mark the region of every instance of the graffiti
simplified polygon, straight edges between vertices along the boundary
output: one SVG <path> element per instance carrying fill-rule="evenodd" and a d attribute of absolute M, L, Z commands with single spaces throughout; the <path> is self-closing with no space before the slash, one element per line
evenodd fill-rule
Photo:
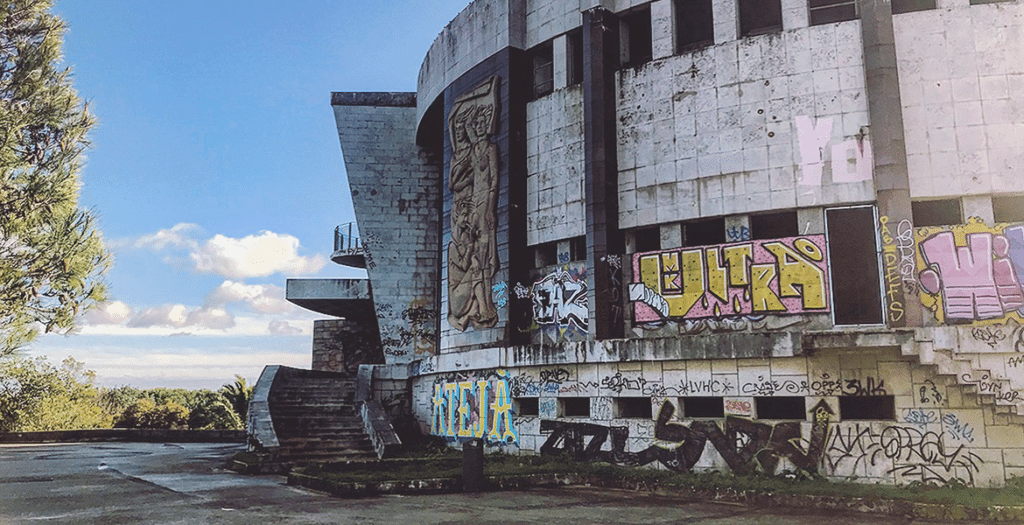
<path fill-rule="evenodd" d="M 432 355 L 435 350 L 435 321 L 438 313 L 433 309 L 425 306 L 426 300 L 415 300 L 410 303 L 410 307 L 403 310 L 401 316 L 406 325 L 399 328 L 399 339 L 403 346 L 412 346 L 415 355 Z"/>
<path fill-rule="evenodd" d="M 811 236 L 681 249 L 652 253 L 640 253 L 633 256 L 633 274 L 638 281 L 630 284 L 629 294 L 634 306 L 634 317 L 637 322 L 659 321 L 665 318 L 691 319 L 770 314 L 794 314 L 829 311 L 824 235 Z"/>
<path fill-rule="evenodd" d="M 552 432 L 541 448 L 542 455 L 568 454 L 578 461 L 598 460 L 621 465 L 640 466 L 657 461 L 669 468 L 678 471 L 689 471 L 697 464 L 709 442 L 735 474 L 746 474 L 758 471 L 773 474 L 777 473 L 779 463 L 783 458 L 808 473 L 816 472 L 826 443 L 830 421 L 835 412 L 823 400 L 811 410 L 814 416 L 809 439 L 805 441 L 802 437 L 799 422 L 783 422 L 771 425 L 733 416 L 726 417 L 723 429 L 715 421 L 694 421 L 688 426 L 670 421 L 675 413 L 674 404 L 666 401 L 661 406 L 655 427 L 655 439 L 672 445 L 654 444 L 639 452 L 626 452 L 625 446 L 630 436 L 630 427 L 541 420 L 541 432 Z"/>
<path fill-rule="evenodd" d="M 973 384 L 977 387 L 979 393 L 987 393 L 992 394 L 1000 392 L 1002 389 L 1002 384 L 992 377 L 987 373 L 983 373 L 981 377 L 977 379 L 974 378 L 972 373 L 966 373 L 961 376 L 961 382 Z"/>
<path fill-rule="evenodd" d="M 849 379 L 844 382 L 843 394 L 851 396 L 883 396 L 888 394 L 884 386 L 884 380 L 878 380 L 876 385 L 876 379 L 868 376 L 863 383 L 858 379 Z"/>
<path fill-rule="evenodd" d="M 822 373 L 819 379 L 812 382 L 810 386 L 813 393 L 818 396 L 831 396 L 843 394 L 843 383 L 841 378 L 831 379 L 831 376 L 827 373 Z"/>
<path fill-rule="evenodd" d="M 609 420 L 613 418 L 612 399 L 607 397 L 598 397 L 592 399 L 591 406 L 591 418 L 595 420 Z"/>
<path fill-rule="evenodd" d="M 556 369 L 544 370 L 540 370 L 540 381 L 543 383 L 556 383 L 560 384 L 570 379 L 570 373 L 567 369 L 561 368 Z"/>
<path fill-rule="evenodd" d="M 1024 356 L 1014 356 L 1009 358 L 1006 362 L 1007 366 L 1016 368 L 1024 364 Z"/>
<path fill-rule="evenodd" d="M 412 376 L 416 376 L 430 374 L 434 372 L 435 368 L 434 363 L 432 359 L 422 359 L 414 362 Z"/>
<path fill-rule="evenodd" d="M 974 430 L 969 423 L 960 421 L 956 415 L 952 413 L 945 413 L 942 418 L 944 430 L 954 439 L 965 441 L 972 443 L 974 442 L 973 434 Z"/>
<path fill-rule="evenodd" d="M 515 295 L 517 299 L 525 299 L 530 297 L 530 289 L 525 286 L 521 283 L 517 282 L 513 289 Z"/>
<path fill-rule="evenodd" d="M 559 252 L 558 255 L 558 263 L 561 264 L 565 264 L 569 262 L 570 262 L 571 258 L 570 254 L 567 252 Z"/>
<path fill-rule="evenodd" d="M 455 330 L 464 331 L 470 326 L 480 329 L 495 326 L 499 317 L 491 295 L 492 288 L 491 281 L 499 270 L 496 226 L 496 206 L 498 194 L 499 151 L 497 145 L 490 140 L 497 131 L 500 111 L 498 107 L 500 78 L 492 77 L 455 100 L 447 119 L 451 151 L 448 187 L 452 194 L 451 223 L 451 238 L 448 248 L 448 322 Z"/>
<path fill-rule="evenodd" d="M 943 397 L 932 380 L 925 380 L 926 385 L 921 385 L 918 390 L 920 403 L 929 403 L 933 402 L 940 405 L 943 401 Z"/>
<path fill-rule="evenodd" d="M 938 422 L 938 416 L 935 410 L 925 410 L 917 408 L 910 408 L 906 409 L 903 409 L 903 418 L 904 422 L 922 427 Z"/>
<path fill-rule="evenodd" d="M 728 394 L 734 392 L 734 387 L 728 380 L 712 379 L 707 380 L 680 381 L 679 394 L 684 395 L 711 394 Z"/>
<path fill-rule="evenodd" d="M 1004 334 L 1000 325 L 987 325 L 983 326 L 974 327 L 971 332 L 972 337 L 977 341 L 985 343 L 993 348 L 1000 342 L 1007 338 L 1006 334 Z"/>
<path fill-rule="evenodd" d="M 508 297 L 508 284 L 503 281 L 496 284 L 492 287 L 492 299 L 497 307 L 503 307 L 507 305 Z"/>
<path fill-rule="evenodd" d="M 728 242 L 737 242 L 750 240 L 750 231 L 748 227 L 744 225 L 739 226 L 733 226 L 726 229 L 726 237 Z"/>
<path fill-rule="evenodd" d="M 795 121 L 800 152 L 802 177 L 799 184 L 803 186 L 820 186 L 822 182 L 822 174 L 825 163 L 824 152 L 832 137 L 833 117 L 824 117 L 816 119 L 806 116 L 796 116 Z M 830 150 L 832 183 L 847 183 L 871 180 L 873 161 L 871 145 L 868 139 L 861 134 L 854 138 L 833 144 Z"/>
<path fill-rule="evenodd" d="M 917 231 L 919 267 L 923 269 L 918 276 L 922 304 L 933 312 L 938 322 L 950 324 L 1003 319 L 1019 319 L 1024 312 L 1024 292 L 1020 279 L 1024 272 L 1024 224 L 989 226 L 973 216 L 967 224 L 947 228 L 922 228 Z M 994 332 L 981 332 L 974 337 L 996 336 Z"/>
<path fill-rule="evenodd" d="M 686 319 L 681 321 L 679 327 L 681 335 L 694 335 L 706 332 L 728 332 L 758 330 L 763 329 L 767 326 L 767 316 L 761 315 L 751 315 L 738 317 L 718 319 L 711 318 L 697 319 Z"/>
<path fill-rule="evenodd" d="M 622 269 L 620 256 L 616 255 L 609 255 L 607 258 L 609 269 L 609 285 L 610 291 L 611 323 L 614 325 L 619 325 L 623 322 L 624 316 L 622 290 Z"/>
<path fill-rule="evenodd" d="M 749 382 L 742 385 L 740 391 L 743 394 L 754 394 L 760 396 L 771 396 L 777 393 L 785 393 L 794 394 L 808 391 L 808 385 L 807 381 L 786 380 L 782 381 L 775 380 L 770 378 L 766 379 L 762 376 L 758 376 L 756 382 Z"/>
<path fill-rule="evenodd" d="M 751 401 L 736 399 L 724 399 L 724 413 L 737 415 L 750 416 L 753 414 L 752 405 Z"/>
<path fill-rule="evenodd" d="M 586 334 L 588 328 L 589 318 L 587 299 L 587 285 L 585 277 L 581 278 L 563 269 L 558 269 L 534 284 L 532 290 L 534 319 L 539 325 L 554 324 L 562 328 L 573 328 Z"/>
<path fill-rule="evenodd" d="M 905 312 L 904 293 L 915 293 L 919 287 L 915 277 L 915 253 L 913 228 L 910 220 L 902 219 L 898 225 L 895 237 L 889 226 L 891 219 L 884 215 L 879 217 L 879 224 L 882 247 L 883 276 L 889 322 L 894 323 L 900 323 L 903 319 Z"/>
<path fill-rule="evenodd" d="M 828 469 L 838 476 L 848 471 L 852 476 L 864 465 L 884 465 L 889 467 L 887 473 L 897 475 L 897 480 L 916 481 L 923 483 L 935 483 L 943 485 L 953 482 L 974 485 L 974 475 L 983 461 L 978 455 L 970 451 L 962 444 L 954 449 L 946 445 L 940 434 L 913 427 L 889 426 L 877 432 L 870 426 L 857 425 L 834 431 L 825 457 Z M 967 479 L 958 478 L 959 473 L 966 475 Z"/>
<path fill-rule="evenodd" d="M 641 390 L 642 386 L 646 383 L 646 379 L 640 378 L 632 379 L 623 377 L 621 372 L 617 372 L 614 376 L 608 376 L 602 379 L 601 383 L 602 387 L 612 391 L 616 393 L 620 393 L 624 390 Z"/>
<path fill-rule="evenodd" d="M 513 423 L 513 407 L 510 397 L 510 390 L 508 378 L 504 371 L 500 370 L 495 373 L 493 378 L 435 383 L 432 398 L 431 434 L 459 440 L 481 438 L 492 444 L 517 444 L 519 439 Z"/>
<path fill-rule="evenodd" d="M 557 417 L 557 398 L 541 398 L 539 401 L 539 415 L 543 417 Z"/>

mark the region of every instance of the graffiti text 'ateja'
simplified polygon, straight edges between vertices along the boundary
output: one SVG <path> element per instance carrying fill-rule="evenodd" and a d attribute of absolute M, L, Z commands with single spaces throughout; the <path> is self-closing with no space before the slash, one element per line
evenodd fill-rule
<path fill-rule="evenodd" d="M 482 379 L 474 381 L 451 382 L 435 384 L 432 400 L 433 415 L 430 434 L 463 440 L 475 438 L 485 439 L 488 443 L 499 443 L 514 444 L 518 443 L 518 436 L 513 423 L 513 410 L 507 378 L 504 374 L 499 372 L 497 380 Z"/>
<path fill-rule="evenodd" d="M 808 236 L 681 249 L 633 255 L 634 278 L 639 281 L 630 284 L 630 300 L 634 303 L 636 322 L 648 322 L 668 318 L 701 318 L 757 314 L 823 313 L 829 310 L 826 272 L 825 239 L 823 235 Z"/>

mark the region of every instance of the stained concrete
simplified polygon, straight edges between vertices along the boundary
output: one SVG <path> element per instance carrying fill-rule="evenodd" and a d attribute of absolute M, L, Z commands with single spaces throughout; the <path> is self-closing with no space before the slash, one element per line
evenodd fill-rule
<path fill-rule="evenodd" d="M 284 485 L 283 476 L 243 476 L 223 469 L 225 458 L 241 448 L 236 445 L 120 443 L 116 444 L 0 445 L 0 524 L 55 523 L 91 524 L 146 523 L 174 524 L 179 523 L 388 523 L 392 525 L 431 523 L 610 523 L 651 525 L 665 523 L 736 524 L 816 524 L 828 521 L 831 525 L 927 523 L 858 514 L 780 513 L 741 505 L 686 501 L 679 498 L 616 490 L 583 488 L 447 495 L 397 496 L 358 500 L 342 500 Z"/>

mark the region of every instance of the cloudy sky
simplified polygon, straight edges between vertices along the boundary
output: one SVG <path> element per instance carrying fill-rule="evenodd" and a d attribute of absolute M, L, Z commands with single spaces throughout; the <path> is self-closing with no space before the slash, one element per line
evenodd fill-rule
<path fill-rule="evenodd" d="M 101 385 L 219 387 L 238 373 L 254 381 L 266 363 L 309 367 L 313 315 L 283 300 L 287 277 L 362 277 L 361 272 L 330 263 L 334 226 L 354 220 L 330 100 L 331 91 L 414 91 L 419 66 L 432 40 L 469 0 L 311 1 L 213 1 L 139 2 L 135 0 L 58 0 L 55 11 L 66 20 L 65 63 L 74 69 L 73 83 L 99 120 L 82 177 L 82 204 L 95 210 L 116 263 L 107 277 L 112 301 L 83 319 L 74 336 L 42 336 L 28 351 L 58 361 L 71 355 L 96 371 Z"/>

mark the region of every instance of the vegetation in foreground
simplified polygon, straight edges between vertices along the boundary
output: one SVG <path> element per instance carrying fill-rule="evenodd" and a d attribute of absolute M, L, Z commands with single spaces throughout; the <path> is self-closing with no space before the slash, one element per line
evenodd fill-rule
<path fill-rule="evenodd" d="M 0 359 L 0 432 L 17 432 L 117 428 L 190 429 L 194 430 L 223 429 L 233 430 L 243 428 L 248 404 L 254 390 L 240 375 L 217 391 L 162 388 L 140 389 L 133 387 L 102 388 L 94 386 L 95 372 L 86 369 L 83 363 L 68 357 L 57 367 L 44 358 L 11 357 Z"/>

